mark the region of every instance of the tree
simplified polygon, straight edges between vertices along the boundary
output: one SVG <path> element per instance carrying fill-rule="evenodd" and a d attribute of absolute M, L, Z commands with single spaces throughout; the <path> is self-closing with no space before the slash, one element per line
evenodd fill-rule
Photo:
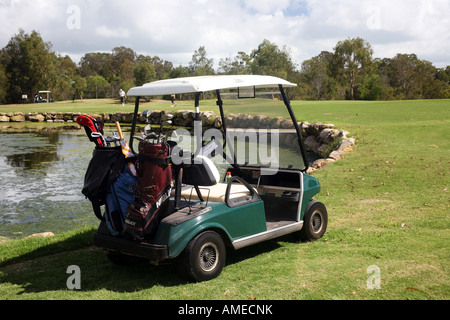
<path fill-rule="evenodd" d="M 156 73 L 155 68 L 151 61 L 151 57 L 146 57 L 140 56 L 136 62 L 133 71 L 136 86 L 140 86 L 151 81 L 155 81 L 157 76 Z"/>
<path fill-rule="evenodd" d="M 8 81 L 5 70 L 3 66 L 4 65 L 0 63 L 0 104 L 6 103 L 7 101 L 6 97 L 7 93 Z"/>
<path fill-rule="evenodd" d="M 332 67 L 332 70 L 337 78 L 349 85 L 349 93 L 351 101 L 355 99 L 355 95 L 354 90 L 360 75 L 363 73 L 364 69 L 370 65 L 372 61 L 373 50 L 370 44 L 361 38 L 357 38 L 349 39 L 339 42 L 334 49 L 334 59 Z"/>
<path fill-rule="evenodd" d="M 120 82 L 125 82 L 125 81 L 129 82 L 133 82 L 135 81 L 134 76 L 134 63 L 127 59 L 125 59 L 123 63 L 120 66 L 117 74 Z"/>
<path fill-rule="evenodd" d="M 214 68 L 213 70 L 214 63 L 213 59 L 208 59 L 207 57 L 207 53 L 204 46 L 200 46 L 199 49 L 194 52 L 191 62 L 189 64 L 189 69 L 190 73 L 196 76 L 199 76 L 210 75 L 214 74 Z"/>
<path fill-rule="evenodd" d="M 301 73 L 303 77 L 305 83 L 311 87 L 312 93 L 308 94 L 309 99 L 317 100 L 321 100 L 330 99 L 331 97 L 333 83 L 333 79 L 329 75 L 329 65 L 332 54 L 328 52 L 322 52 L 321 54 L 309 60 L 304 61 L 302 64 Z"/>
<path fill-rule="evenodd" d="M 55 100 L 68 100 L 73 98 L 73 82 L 76 75 L 77 69 L 76 65 L 68 55 L 62 57 L 58 55 L 55 63 L 55 67 L 57 80 L 55 84 L 52 88 L 52 95 Z"/>
<path fill-rule="evenodd" d="M 383 88 L 381 82 L 380 76 L 375 73 L 369 73 L 364 76 L 361 85 L 357 88 L 358 94 L 358 99 L 365 100 L 375 100 L 373 101 L 379 100 L 382 93 Z"/>
<path fill-rule="evenodd" d="M 30 98 L 39 90 L 49 89 L 55 84 L 56 80 L 55 64 L 56 56 L 51 50 L 52 45 L 48 42 L 44 42 L 38 32 L 34 31 L 30 34 L 26 34 L 21 28 L 18 34 L 14 35 L 5 47 L 1 50 L 1 62 L 4 67 L 4 71 L 7 79 L 6 100 L 9 103 L 18 103 L 22 101 L 22 95 L 26 94 Z"/>
<path fill-rule="evenodd" d="M 128 60 L 129 62 L 134 63 L 136 58 L 136 54 L 131 48 L 127 48 L 123 46 L 119 47 L 115 47 L 112 51 L 112 66 L 114 70 L 119 70 L 122 65 Z"/>
<path fill-rule="evenodd" d="M 238 52 L 238 53 L 233 60 L 231 58 L 221 59 L 219 63 L 220 72 L 223 74 L 233 74 L 237 75 L 242 74 L 248 74 L 251 72 L 250 67 L 250 63 L 251 59 L 249 55 L 244 52 Z"/>
<path fill-rule="evenodd" d="M 90 98 L 106 98 L 108 95 L 110 89 L 110 85 L 106 79 L 99 75 L 95 75 L 97 76 L 89 76 L 86 81 L 86 89 Z"/>
<path fill-rule="evenodd" d="M 258 47 L 257 49 L 253 50 L 250 56 L 252 60 L 250 64 L 252 73 L 255 74 L 276 76 L 285 79 L 289 80 L 289 75 L 295 73 L 296 67 L 292 60 L 288 49 L 285 46 L 281 49 L 276 45 L 265 39 Z"/>
<path fill-rule="evenodd" d="M 151 63 L 152 63 L 156 73 L 156 78 L 159 80 L 166 79 L 170 77 L 170 72 L 172 71 L 173 67 L 173 66 L 172 62 L 160 59 L 158 56 L 154 56 L 156 57 L 151 58 Z"/>
<path fill-rule="evenodd" d="M 170 73 L 170 78 L 177 78 L 188 77 L 190 74 L 190 72 L 188 68 L 181 65 L 177 67 L 172 69 Z"/>
<path fill-rule="evenodd" d="M 106 53 L 96 52 L 94 53 L 88 53 L 83 56 L 80 61 L 79 66 L 79 72 L 82 76 L 87 78 L 89 76 L 100 75 L 109 81 L 111 81 L 110 77 L 115 74 L 116 71 L 113 66 L 112 57 L 112 53 Z"/>
<path fill-rule="evenodd" d="M 73 81 L 72 79 L 73 98 L 72 96 L 73 102 L 78 96 L 81 100 L 83 99 L 84 91 L 85 91 L 87 87 L 87 83 L 85 78 L 84 78 L 79 75 L 75 75 Z"/>

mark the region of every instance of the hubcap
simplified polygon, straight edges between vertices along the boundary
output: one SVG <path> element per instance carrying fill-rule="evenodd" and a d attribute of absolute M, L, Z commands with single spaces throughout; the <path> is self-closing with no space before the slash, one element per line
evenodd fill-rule
<path fill-rule="evenodd" d="M 217 246 L 213 243 L 210 242 L 203 245 L 200 251 L 199 260 L 200 258 L 200 266 L 203 271 L 208 272 L 212 271 L 217 265 L 218 264 L 219 252 Z"/>
<path fill-rule="evenodd" d="M 323 224 L 323 219 L 321 211 L 317 210 L 313 213 L 312 217 L 311 222 L 312 229 L 314 233 L 318 233 L 322 230 Z"/>

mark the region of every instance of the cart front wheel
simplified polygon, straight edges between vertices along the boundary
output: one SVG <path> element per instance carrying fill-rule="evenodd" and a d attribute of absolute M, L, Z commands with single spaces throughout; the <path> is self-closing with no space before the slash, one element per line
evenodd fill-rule
<path fill-rule="evenodd" d="M 300 232 L 300 238 L 305 241 L 311 241 L 319 239 L 323 236 L 326 231 L 328 222 L 328 216 L 326 208 L 322 203 L 314 200 L 312 200 L 308 205 L 305 213 L 304 220 L 304 224 L 303 228 Z"/>
<path fill-rule="evenodd" d="M 226 250 L 224 242 L 220 235 L 213 231 L 207 231 L 200 234 L 190 242 L 184 251 L 181 258 L 182 260 L 180 265 L 182 273 L 183 273 L 189 278 L 198 282 L 211 280 L 219 275 L 224 267 L 226 255 Z"/>

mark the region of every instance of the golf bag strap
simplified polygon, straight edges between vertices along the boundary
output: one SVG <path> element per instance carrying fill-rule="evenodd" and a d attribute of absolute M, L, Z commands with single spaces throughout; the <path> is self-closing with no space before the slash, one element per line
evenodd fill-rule
<path fill-rule="evenodd" d="M 101 221 L 105 221 L 104 217 L 103 217 L 101 212 L 101 208 L 98 204 L 92 203 L 93 209 L 94 212 L 96 217 Z"/>
<path fill-rule="evenodd" d="M 156 158 L 147 156 L 140 154 L 139 153 L 138 158 L 139 160 L 155 164 L 160 165 L 166 165 L 166 166 L 170 165 L 171 159 L 170 157 L 164 158 Z"/>

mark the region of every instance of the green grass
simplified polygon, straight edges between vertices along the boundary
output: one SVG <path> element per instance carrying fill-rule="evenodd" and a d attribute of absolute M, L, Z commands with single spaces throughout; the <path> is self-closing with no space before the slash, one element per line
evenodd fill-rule
<path fill-rule="evenodd" d="M 59 102 L 47 104 L 43 103 L 36 104 L 10 105 L 0 105 L 0 112 L 21 112 L 25 113 L 34 112 L 78 112 L 91 114 L 96 113 L 130 112 L 134 112 L 134 100 L 129 100 L 125 106 L 122 106 L 118 100 L 106 99 L 87 99 L 83 100 L 75 100 L 75 102 Z M 167 110 L 171 110 L 171 102 L 169 101 L 159 100 L 148 103 L 142 100 L 140 104 L 141 111 L 148 109 Z M 192 102 L 186 101 L 177 102 L 178 105 L 176 109 L 180 109 L 180 107 L 186 107 L 186 109 L 192 109 L 193 105 Z"/>
<path fill-rule="evenodd" d="M 332 123 L 339 128 L 348 130 L 357 142 L 356 149 L 342 160 L 314 173 L 322 185 L 322 193 L 316 198 L 326 204 L 329 214 L 329 228 L 324 238 L 312 243 L 300 243 L 292 236 L 264 243 L 229 254 L 226 267 L 220 277 L 209 282 L 196 284 L 186 282 L 177 275 L 173 265 L 120 267 L 112 265 L 99 250 L 91 246 L 92 228 L 65 233 L 47 239 L 7 240 L 0 244 L 0 299 L 181 299 L 255 299 L 296 300 L 300 299 L 387 300 L 446 300 L 450 298 L 449 176 L 450 142 L 448 131 L 450 123 L 450 100 L 422 100 L 417 101 L 367 102 L 313 102 L 293 101 L 293 108 L 300 121 Z M 82 291 L 70 291 L 66 289 L 67 267 L 74 264 L 81 267 Z M 377 265 L 381 272 L 381 290 L 370 290 L 366 287 L 368 266 Z M 79 106 L 85 112 L 100 112 L 114 106 L 106 101 L 90 109 L 84 104 Z M 149 109 L 171 107 L 165 102 L 148 103 Z M 69 112 L 71 102 L 60 106 Z M 188 104 L 177 108 L 191 109 Z M 130 103 L 126 108 L 133 109 Z"/>

